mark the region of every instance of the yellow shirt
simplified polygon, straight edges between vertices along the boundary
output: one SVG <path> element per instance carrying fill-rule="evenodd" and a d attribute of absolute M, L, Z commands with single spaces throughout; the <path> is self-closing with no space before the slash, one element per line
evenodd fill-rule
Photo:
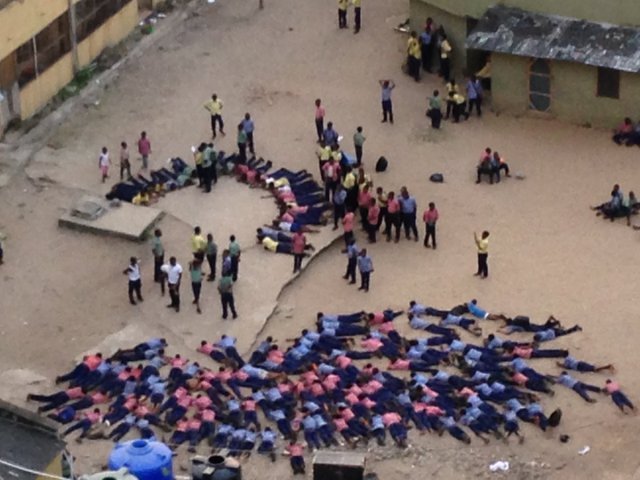
<path fill-rule="evenodd" d="M 452 93 L 450 92 L 458 93 L 458 86 L 457 84 L 453 84 L 450 82 L 448 82 L 447 81 L 446 86 L 447 93 Z"/>
<path fill-rule="evenodd" d="M 289 185 L 289 181 L 288 179 L 283 177 L 283 178 L 278 179 L 273 182 L 274 186 L 274 187 L 278 188 L 284 186 Z"/>
<path fill-rule="evenodd" d="M 420 45 L 417 39 L 410 37 L 407 44 L 407 49 L 408 55 L 412 56 L 415 58 L 421 58 L 421 50 Z"/>
<path fill-rule="evenodd" d="M 459 94 L 454 94 L 453 97 L 453 101 L 457 104 L 459 105 L 464 103 L 465 102 L 465 98 L 463 95 Z"/>
<path fill-rule="evenodd" d="M 388 197 L 386 193 L 381 193 L 383 194 L 377 195 L 377 203 L 379 208 L 386 208 L 388 204 Z"/>
<path fill-rule="evenodd" d="M 277 251 L 278 242 L 268 237 L 264 237 L 262 241 L 262 246 L 263 244 L 264 248 L 270 251 L 275 252 Z"/>
<path fill-rule="evenodd" d="M 204 251 L 206 248 L 206 241 L 202 235 L 196 235 L 194 234 L 191 238 L 191 242 L 192 250 L 194 253 Z"/>
<path fill-rule="evenodd" d="M 338 8 L 341 10 L 347 10 L 348 4 L 348 0 L 338 0 Z"/>
<path fill-rule="evenodd" d="M 137 205 L 149 204 L 149 195 L 145 193 L 138 193 L 132 200 L 132 204 Z"/>
<path fill-rule="evenodd" d="M 194 155 L 194 161 L 196 165 L 202 165 L 204 156 L 202 152 L 196 152 Z"/>
<path fill-rule="evenodd" d="M 478 253 L 480 254 L 484 254 L 488 253 L 488 249 L 489 243 L 488 239 L 483 239 L 477 236 L 476 235 L 475 240 L 476 244 Z"/>
<path fill-rule="evenodd" d="M 440 48 L 441 50 L 441 58 L 444 59 L 448 58 L 450 51 L 451 53 L 452 48 L 449 43 L 445 38 L 441 44 Z"/>
<path fill-rule="evenodd" d="M 331 154 L 333 158 L 337 163 L 340 163 L 342 159 L 342 153 L 339 151 L 335 151 Z"/>
<path fill-rule="evenodd" d="M 361 0 L 353 0 L 352 2 L 354 6 L 354 7 L 359 8 L 361 7 Z"/>
<path fill-rule="evenodd" d="M 331 158 L 331 154 L 332 152 L 330 147 L 326 146 L 324 147 L 319 147 L 318 154 L 319 159 L 322 161 L 327 161 Z"/>
<path fill-rule="evenodd" d="M 208 110 L 209 111 L 211 115 L 220 115 L 223 107 L 223 102 L 219 99 L 215 100 L 215 101 L 212 99 L 204 103 L 204 108 Z"/>
<path fill-rule="evenodd" d="M 345 189 L 350 189 L 354 187 L 356 182 L 356 177 L 354 173 L 350 172 L 346 174 L 342 184 Z"/>

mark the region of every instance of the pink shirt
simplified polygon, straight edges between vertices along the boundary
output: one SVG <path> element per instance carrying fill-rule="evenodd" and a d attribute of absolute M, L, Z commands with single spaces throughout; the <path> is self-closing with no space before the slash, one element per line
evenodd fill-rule
<path fill-rule="evenodd" d="M 175 358 L 175 357 L 171 359 L 170 364 L 173 367 L 179 368 L 183 366 L 187 363 L 187 361 L 181 358 Z"/>
<path fill-rule="evenodd" d="M 215 414 L 214 410 L 206 409 L 201 412 L 201 417 L 203 422 L 213 422 L 215 419 Z"/>
<path fill-rule="evenodd" d="M 515 347 L 513 350 L 514 355 L 515 355 L 522 358 L 531 358 L 531 355 L 533 351 L 533 349 L 529 347 Z"/>
<path fill-rule="evenodd" d="M 212 387 L 211 383 L 205 380 L 202 380 L 198 385 L 198 390 L 206 391 L 207 390 Z"/>
<path fill-rule="evenodd" d="M 359 401 L 358 396 L 352 393 L 348 393 L 345 397 L 345 399 L 348 403 L 352 405 L 358 403 L 359 403 Z"/>
<path fill-rule="evenodd" d="M 377 225 L 379 213 L 380 213 L 380 208 L 376 205 L 369 207 L 368 212 L 367 219 L 369 223 L 373 225 Z"/>
<path fill-rule="evenodd" d="M 94 370 L 101 364 L 103 360 L 99 357 L 95 355 L 89 355 L 84 359 L 83 363 L 88 366 L 90 370 Z"/>
<path fill-rule="evenodd" d="M 352 364 L 352 359 L 343 355 L 339 355 L 341 356 L 336 357 L 336 362 L 339 367 L 343 369 Z"/>
<path fill-rule="evenodd" d="M 358 195 L 358 204 L 359 206 L 364 208 L 368 208 L 371 198 L 371 194 L 367 191 L 360 191 Z"/>
<path fill-rule="evenodd" d="M 105 403 L 109 400 L 108 396 L 98 391 L 90 395 L 92 399 L 94 404 L 98 404 Z"/>
<path fill-rule="evenodd" d="M 292 387 L 290 384 L 286 383 L 279 383 L 277 386 L 279 392 L 284 394 L 289 393 L 292 391 Z"/>
<path fill-rule="evenodd" d="M 389 412 L 382 415 L 382 420 L 385 426 L 387 427 L 393 424 L 402 422 L 401 421 L 401 419 L 400 415 L 394 412 Z"/>
<path fill-rule="evenodd" d="M 353 212 L 347 212 L 344 216 L 342 220 L 343 229 L 345 233 L 354 231 L 353 230 L 354 224 L 354 216 Z"/>
<path fill-rule="evenodd" d="M 394 199 L 388 201 L 387 207 L 388 211 L 388 213 L 396 213 L 399 211 L 400 207 L 398 200 L 394 198 Z"/>
<path fill-rule="evenodd" d="M 192 418 L 188 423 L 188 429 L 191 430 L 200 430 L 201 426 L 201 421 L 195 418 Z"/>
<path fill-rule="evenodd" d="M 329 178 L 334 181 L 338 181 L 340 171 L 340 167 L 338 163 L 332 162 L 328 162 L 323 165 L 322 169 L 325 174 L 325 178 Z"/>
<path fill-rule="evenodd" d="M 347 390 L 351 393 L 357 396 L 358 396 L 363 393 L 363 391 L 359 386 L 354 384 Z"/>
<path fill-rule="evenodd" d="M 277 364 L 281 364 L 284 360 L 284 354 L 285 353 L 280 350 L 270 350 L 268 354 L 267 355 L 267 359 L 272 362 Z"/>
<path fill-rule="evenodd" d="M 354 418 L 356 416 L 355 415 L 351 409 L 347 408 L 344 408 L 346 409 L 341 410 L 340 414 L 343 419 L 347 422 Z"/>
<path fill-rule="evenodd" d="M 425 408 L 427 415 L 443 416 L 446 413 L 440 407 L 428 405 Z"/>
<path fill-rule="evenodd" d="M 199 410 L 203 410 L 209 407 L 212 403 L 212 400 L 207 396 L 203 395 L 201 396 L 196 398 L 193 403 Z"/>
<path fill-rule="evenodd" d="M 310 384 L 314 381 L 319 379 L 319 378 L 315 371 L 311 370 L 305 372 L 300 375 L 300 379 L 306 384 Z"/>
<path fill-rule="evenodd" d="M 66 393 L 70 399 L 76 399 L 83 398 L 84 394 L 81 387 L 75 387 L 66 390 Z"/>
<path fill-rule="evenodd" d="M 127 410 L 132 411 L 136 408 L 137 403 L 137 399 L 133 396 L 129 396 L 131 397 L 127 398 L 123 405 Z"/>
<path fill-rule="evenodd" d="M 324 394 L 325 393 L 322 384 L 317 383 L 313 383 L 309 388 L 309 389 L 314 396 L 320 396 Z"/>
<path fill-rule="evenodd" d="M 246 372 L 242 370 L 239 370 L 235 372 L 234 371 L 233 376 L 234 378 L 240 380 L 240 381 L 244 381 L 248 379 L 250 377 L 249 376 Z"/>
<path fill-rule="evenodd" d="M 524 385 L 528 380 L 528 376 L 527 378 L 524 374 L 517 372 L 512 375 L 512 380 L 516 383 L 520 385 Z"/>
<path fill-rule="evenodd" d="M 342 418 L 336 418 L 333 420 L 335 427 L 336 425 L 336 429 L 340 432 L 348 428 L 348 427 L 345 420 Z"/>
<path fill-rule="evenodd" d="M 211 343 L 206 343 L 208 344 L 202 345 L 197 349 L 197 351 L 208 355 L 209 354 L 213 351 L 215 350 L 215 349 Z"/>
<path fill-rule="evenodd" d="M 376 312 L 373 315 L 373 319 L 369 322 L 374 325 L 378 325 L 384 323 L 385 318 L 383 313 L 381 312 Z"/>
<path fill-rule="evenodd" d="M 280 218 L 281 221 L 284 222 L 288 223 L 292 223 L 294 222 L 294 218 L 293 215 L 292 215 L 287 212 L 285 212 Z"/>
<path fill-rule="evenodd" d="M 325 115 L 325 110 L 323 106 L 317 106 L 315 112 L 315 118 L 318 119 L 323 119 Z"/>
<path fill-rule="evenodd" d="M 291 444 L 293 445 L 288 445 L 286 448 L 290 454 L 291 457 L 299 457 L 303 455 L 303 446 L 298 444 Z"/>
<path fill-rule="evenodd" d="M 179 420 L 176 424 L 176 430 L 181 432 L 185 432 L 188 430 L 189 422 L 186 420 Z"/>
<path fill-rule="evenodd" d="M 174 395 L 177 398 L 181 398 L 188 395 L 188 391 L 183 387 L 180 387 L 175 390 Z"/>
<path fill-rule="evenodd" d="M 185 408 L 189 408 L 193 402 L 193 398 L 191 396 L 187 395 L 177 400 L 177 404 Z"/>
<path fill-rule="evenodd" d="M 340 381 L 340 377 L 336 375 L 332 374 L 330 374 L 322 382 L 325 388 L 329 390 L 334 390 L 338 387 L 337 386 Z"/>
<path fill-rule="evenodd" d="M 85 418 L 89 420 L 91 424 L 95 424 L 101 421 L 102 416 L 99 412 L 95 412 L 92 411 L 85 413 Z"/>
<path fill-rule="evenodd" d="M 200 377 L 203 379 L 207 381 L 210 381 L 216 378 L 216 374 L 210 370 L 206 369 L 205 369 L 201 372 Z"/>
<path fill-rule="evenodd" d="M 382 343 L 379 339 L 374 338 L 370 338 L 368 339 L 362 340 L 361 345 L 366 351 L 370 352 L 374 352 L 378 350 L 383 344 Z"/>
<path fill-rule="evenodd" d="M 143 418 L 148 414 L 150 413 L 149 409 L 145 406 L 143 405 L 141 405 L 137 407 L 135 411 L 135 415 L 138 417 Z"/>
<path fill-rule="evenodd" d="M 434 398 L 437 398 L 439 394 L 439 393 L 431 389 L 427 386 L 423 386 L 422 388 L 422 392 L 426 395 L 428 395 Z"/>
<path fill-rule="evenodd" d="M 231 377 L 232 376 L 231 372 L 225 370 L 217 373 L 216 376 L 219 380 L 223 382 L 227 382 Z"/>
<path fill-rule="evenodd" d="M 438 219 L 439 217 L 437 209 L 434 208 L 433 210 L 428 209 L 424 211 L 423 218 L 424 223 L 426 223 L 430 225 L 434 225 Z"/>
<path fill-rule="evenodd" d="M 256 409 L 256 402 L 253 400 L 245 400 L 244 402 L 243 400 L 242 406 L 245 411 L 255 411 Z"/>
<path fill-rule="evenodd" d="M 379 382 L 375 380 L 372 380 L 363 386 L 362 391 L 368 395 L 372 395 L 383 387 L 383 385 Z"/>
<path fill-rule="evenodd" d="M 300 232 L 295 232 L 292 238 L 292 250 L 294 254 L 300 254 L 304 253 L 306 242 L 306 236 Z"/>
<path fill-rule="evenodd" d="M 388 369 L 391 370 L 409 370 L 410 364 L 410 360 L 398 359 L 397 360 L 389 364 Z"/>
<path fill-rule="evenodd" d="M 378 327 L 379 332 L 384 334 L 388 334 L 390 332 L 395 330 L 395 328 L 393 322 L 389 321 L 384 323 Z"/>
<path fill-rule="evenodd" d="M 141 155 L 149 155 L 149 154 L 151 150 L 151 146 L 150 142 L 148 138 L 140 138 L 138 142 L 138 150 Z"/>
<path fill-rule="evenodd" d="M 605 387 L 604 387 L 607 392 L 607 393 L 611 394 L 615 392 L 620 391 L 620 387 L 618 383 L 613 381 L 605 384 Z"/>
<path fill-rule="evenodd" d="M 369 409 L 375 406 L 376 404 L 376 402 L 372 400 L 367 397 L 364 397 L 359 403 L 366 407 L 365 408 Z"/>

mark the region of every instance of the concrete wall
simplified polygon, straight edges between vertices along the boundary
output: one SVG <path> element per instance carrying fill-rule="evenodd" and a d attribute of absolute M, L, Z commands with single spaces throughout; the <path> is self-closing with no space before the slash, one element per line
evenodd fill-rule
<path fill-rule="evenodd" d="M 612 128 L 618 124 L 624 116 L 640 111 L 640 74 L 621 73 L 620 88 L 620 99 L 613 99 L 596 96 L 597 90 L 597 68 L 570 62 L 551 62 L 551 111 L 547 114 L 529 111 L 529 88 L 528 84 L 529 58 L 498 54 L 494 54 L 492 58 L 492 108 L 498 113 L 555 117 L 576 124 L 588 124 L 598 127 Z"/>
<path fill-rule="evenodd" d="M 136 2 L 132 1 L 95 31 L 84 40 L 78 44 L 78 58 L 80 67 L 84 67 L 93 61 L 103 51 L 105 47 L 112 46 L 120 42 L 136 27 L 138 20 L 138 7 Z"/>
<path fill-rule="evenodd" d="M 47 104 L 51 98 L 73 79 L 73 70 L 72 53 L 70 52 L 36 78 L 21 89 L 20 93 L 21 119 L 26 119 L 35 114 Z M 138 15 L 137 2 L 130 2 L 122 10 L 112 17 L 83 41 L 78 44 L 78 56 L 80 68 L 90 64 L 102 51 L 105 47 L 117 44 L 127 36 L 137 25 Z"/>
<path fill-rule="evenodd" d="M 429 3 L 436 7 L 458 16 L 470 16 L 478 19 L 491 5 L 502 4 L 535 12 L 579 18 L 600 22 L 606 22 L 618 24 L 640 25 L 640 8 L 637 0 L 616 0 L 610 3 L 605 0 L 410 0 L 419 3 Z"/>

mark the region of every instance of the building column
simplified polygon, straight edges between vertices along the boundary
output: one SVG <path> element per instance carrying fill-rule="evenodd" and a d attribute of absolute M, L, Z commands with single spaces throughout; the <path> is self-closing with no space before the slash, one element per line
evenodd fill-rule
<path fill-rule="evenodd" d="M 69 32 L 71 44 L 71 48 L 73 68 L 74 73 L 77 73 L 80 69 L 78 53 L 77 42 L 77 22 L 74 4 L 74 0 L 68 0 L 68 10 L 70 31 Z"/>

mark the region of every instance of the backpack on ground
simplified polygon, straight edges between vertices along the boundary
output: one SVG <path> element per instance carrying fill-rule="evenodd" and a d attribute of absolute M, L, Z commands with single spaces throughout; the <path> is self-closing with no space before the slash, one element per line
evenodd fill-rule
<path fill-rule="evenodd" d="M 378 172 L 385 172 L 388 166 L 388 162 L 385 157 L 381 156 L 376 163 L 375 167 L 375 171 Z"/>

